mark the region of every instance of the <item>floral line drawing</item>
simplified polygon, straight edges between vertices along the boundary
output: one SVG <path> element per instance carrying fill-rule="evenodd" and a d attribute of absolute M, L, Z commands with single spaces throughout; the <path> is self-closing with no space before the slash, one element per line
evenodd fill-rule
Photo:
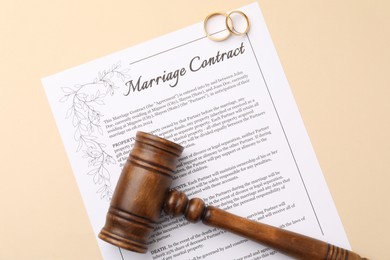
<path fill-rule="evenodd" d="M 71 104 L 66 113 L 66 119 L 71 119 L 74 129 L 74 138 L 77 143 L 77 152 L 82 152 L 83 156 L 88 162 L 88 167 L 92 169 L 86 173 L 91 176 L 94 183 L 99 187 L 95 193 L 100 194 L 100 199 L 104 199 L 111 200 L 113 192 L 111 185 L 110 174 L 107 168 L 109 164 L 116 164 L 115 158 L 106 151 L 106 145 L 99 141 L 98 136 L 103 136 L 103 131 L 101 125 L 101 119 L 103 116 L 96 108 L 105 104 L 104 99 L 109 96 L 113 96 L 118 87 L 115 81 L 120 81 L 125 82 L 130 76 L 128 75 L 129 69 L 121 70 L 121 61 L 112 65 L 110 69 L 97 73 L 97 77 L 92 81 L 84 84 L 77 84 L 72 87 L 61 87 L 64 94 L 59 101 L 62 103 L 69 103 Z"/>

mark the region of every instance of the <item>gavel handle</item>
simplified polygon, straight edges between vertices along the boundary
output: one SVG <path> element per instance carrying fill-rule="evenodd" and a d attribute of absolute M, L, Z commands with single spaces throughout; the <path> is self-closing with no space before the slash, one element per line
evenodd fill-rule
<path fill-rule="evenodd" d="M 184 193 L 173 190 L 168 196 L 164 209 L 167 214 L 175 216 L 181 213 L 185 215 L 186 219 L 192 222 L 196 222 L 200 220 L 206 225 L 223 229 L 272 248 L 297 259 L 308 260 L 362 260 L 366 259 L 353 252 L 313 238 L 282 229 L 237 216 L 212 206 L 205 207 L 203 200 L 196 198 L 189 201 Z"/>
<path fill-rule="evenodd" d="M 328 243 L 286 230 L 267 225 L 240 217 L 214 207 L 209 206 L 206 207 L 202 222 L 207 225 L 223 229 L 257 242 L 270 247 L 298 259 L 302 259 L 312 260 L 316 259 L 337 260 L 361 260 L 362 258 L 355 253 L 348 250 L 337 247 Z"/>

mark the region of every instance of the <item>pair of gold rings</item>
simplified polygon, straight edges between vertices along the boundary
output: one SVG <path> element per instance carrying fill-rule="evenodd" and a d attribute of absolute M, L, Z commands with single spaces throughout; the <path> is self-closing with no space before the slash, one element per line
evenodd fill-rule
<path fill-rule="evenodd" d="M 210 39 L 214 41 L 222 41 L 227 39 L 232 34 L 238 36 L 244 35 L 249 31 L 250 23 L 248 18 L 246 14 L 241 11 L 237 10 L 228 13 L 220 12 L 216 12 L 209 15 L 205 18 L 204 23 L 204 29 L 206 36 Z M 225 25 L 227 29 L 227 34 L 222 35 L 224 36 L 219 37 L 213 36 L 219 33 L 218 32 L 210 33 L 209 33 L 207 29 L 207 25 L 210 19 L 216 16 L 224 16 L 225 18 Z M 243 31 L 239 31 L 234 27 L 232 17 L 230 17 L 234 14 L 237 14 L 241 16 L 245 19 L 246 23 L 246 27 Z"/>

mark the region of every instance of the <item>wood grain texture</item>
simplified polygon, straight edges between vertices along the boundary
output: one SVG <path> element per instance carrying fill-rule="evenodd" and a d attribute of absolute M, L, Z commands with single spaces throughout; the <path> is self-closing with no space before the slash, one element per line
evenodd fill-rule
<path fill-rule="evenodd" d="M 147 252 L 147 242 L 158 220 L 168 191 L 172 181 L 172 173 L 176 167 L 177 160 L 184 148 L 179 145 L 164 139 L 148 134 L 139 131 L 136 136 L 135 144 L 123 169 L 117 184 L 106 219 L 105 225 L 98 236 L 105 241 L 122 248 L 141 253 Z"/>
<path fill-rule="evenodd" d="M 188 221 L 195 223 L 201 220 L 206 225 L 223 229 L 270 247 L 296 258 L 304 260 L 314 259 L 337 260 L 358 260 L 365 259 L 352 252 L 306 236 L 257 222 L 237 216 L 212 206 L 206 206 L 202 199 L 196 198 L 189 200 L 184 193 L 176 190 L 169 190 L 172 180 L 172 174 L 176 167 L 177 159 L 181 155 L 183 147 L 167 140 L 138 131 L 135 144 L 124 167 L 116 188 L 106 219 L 106 223 L 99 235 L 100 238 L 116 246 L 140 253 L 146 253 L 148 240 L 158 220 L 162 208 L 167 215 L 176 216 L 183 214 Z"/>
<path fill-rule="evenodd" d="M 198 198 L 194 198 L 188 201 L 184 193 L 171 189 L 164 207 L 164 211 L 169 215 L 176 216 L 183 214 L 188 221 L 195 222 L 202 220 L 203 223 L 209 226 L 220 228 L 272 248 L 297 259 L 306 260 L 362 260 L 366 259 L 351 251 L 337 247 L 328 243 L 306 236 L 293 232 L 254 221 L 237 216 L 225 211 L 212 206 L 205 206 L 204 202 Z"/>

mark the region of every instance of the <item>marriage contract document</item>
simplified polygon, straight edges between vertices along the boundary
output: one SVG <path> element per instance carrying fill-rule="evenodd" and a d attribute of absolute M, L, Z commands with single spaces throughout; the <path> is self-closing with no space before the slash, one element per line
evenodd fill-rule
<path fill-rule="evenodd" d="M 148 132 L 180 144 L 185 148 L 177 166 L 173 186 L 189 196 L 203 198 L 207 204 L 219 207 L 237 215 L 323 240 L 348 249 L 349 244 L 304 126 L 257 3 L 240 8 L 250 19 L 250 31 L 243 36 L 232 36 L 221 42 L 214 42 L 205 36 L 202 22 L 189 27 L 45 78 L 42 81 L 96 237 L 104 224 L 111 197 L 122 168 L 133 145 L 136 131 Z M 248 259 L 288 259 L 288 257 L 271 249 L 224 231 L 208 227 L 200 223 L 190 224 L 183 217 L 171 218 L 163 214 L 150 239 L 149 251 L 143 255 L 124 250 L 97 239 L 104 259 L 130 260 L 207 259 L 227 259 L 231 260 Z"/>

